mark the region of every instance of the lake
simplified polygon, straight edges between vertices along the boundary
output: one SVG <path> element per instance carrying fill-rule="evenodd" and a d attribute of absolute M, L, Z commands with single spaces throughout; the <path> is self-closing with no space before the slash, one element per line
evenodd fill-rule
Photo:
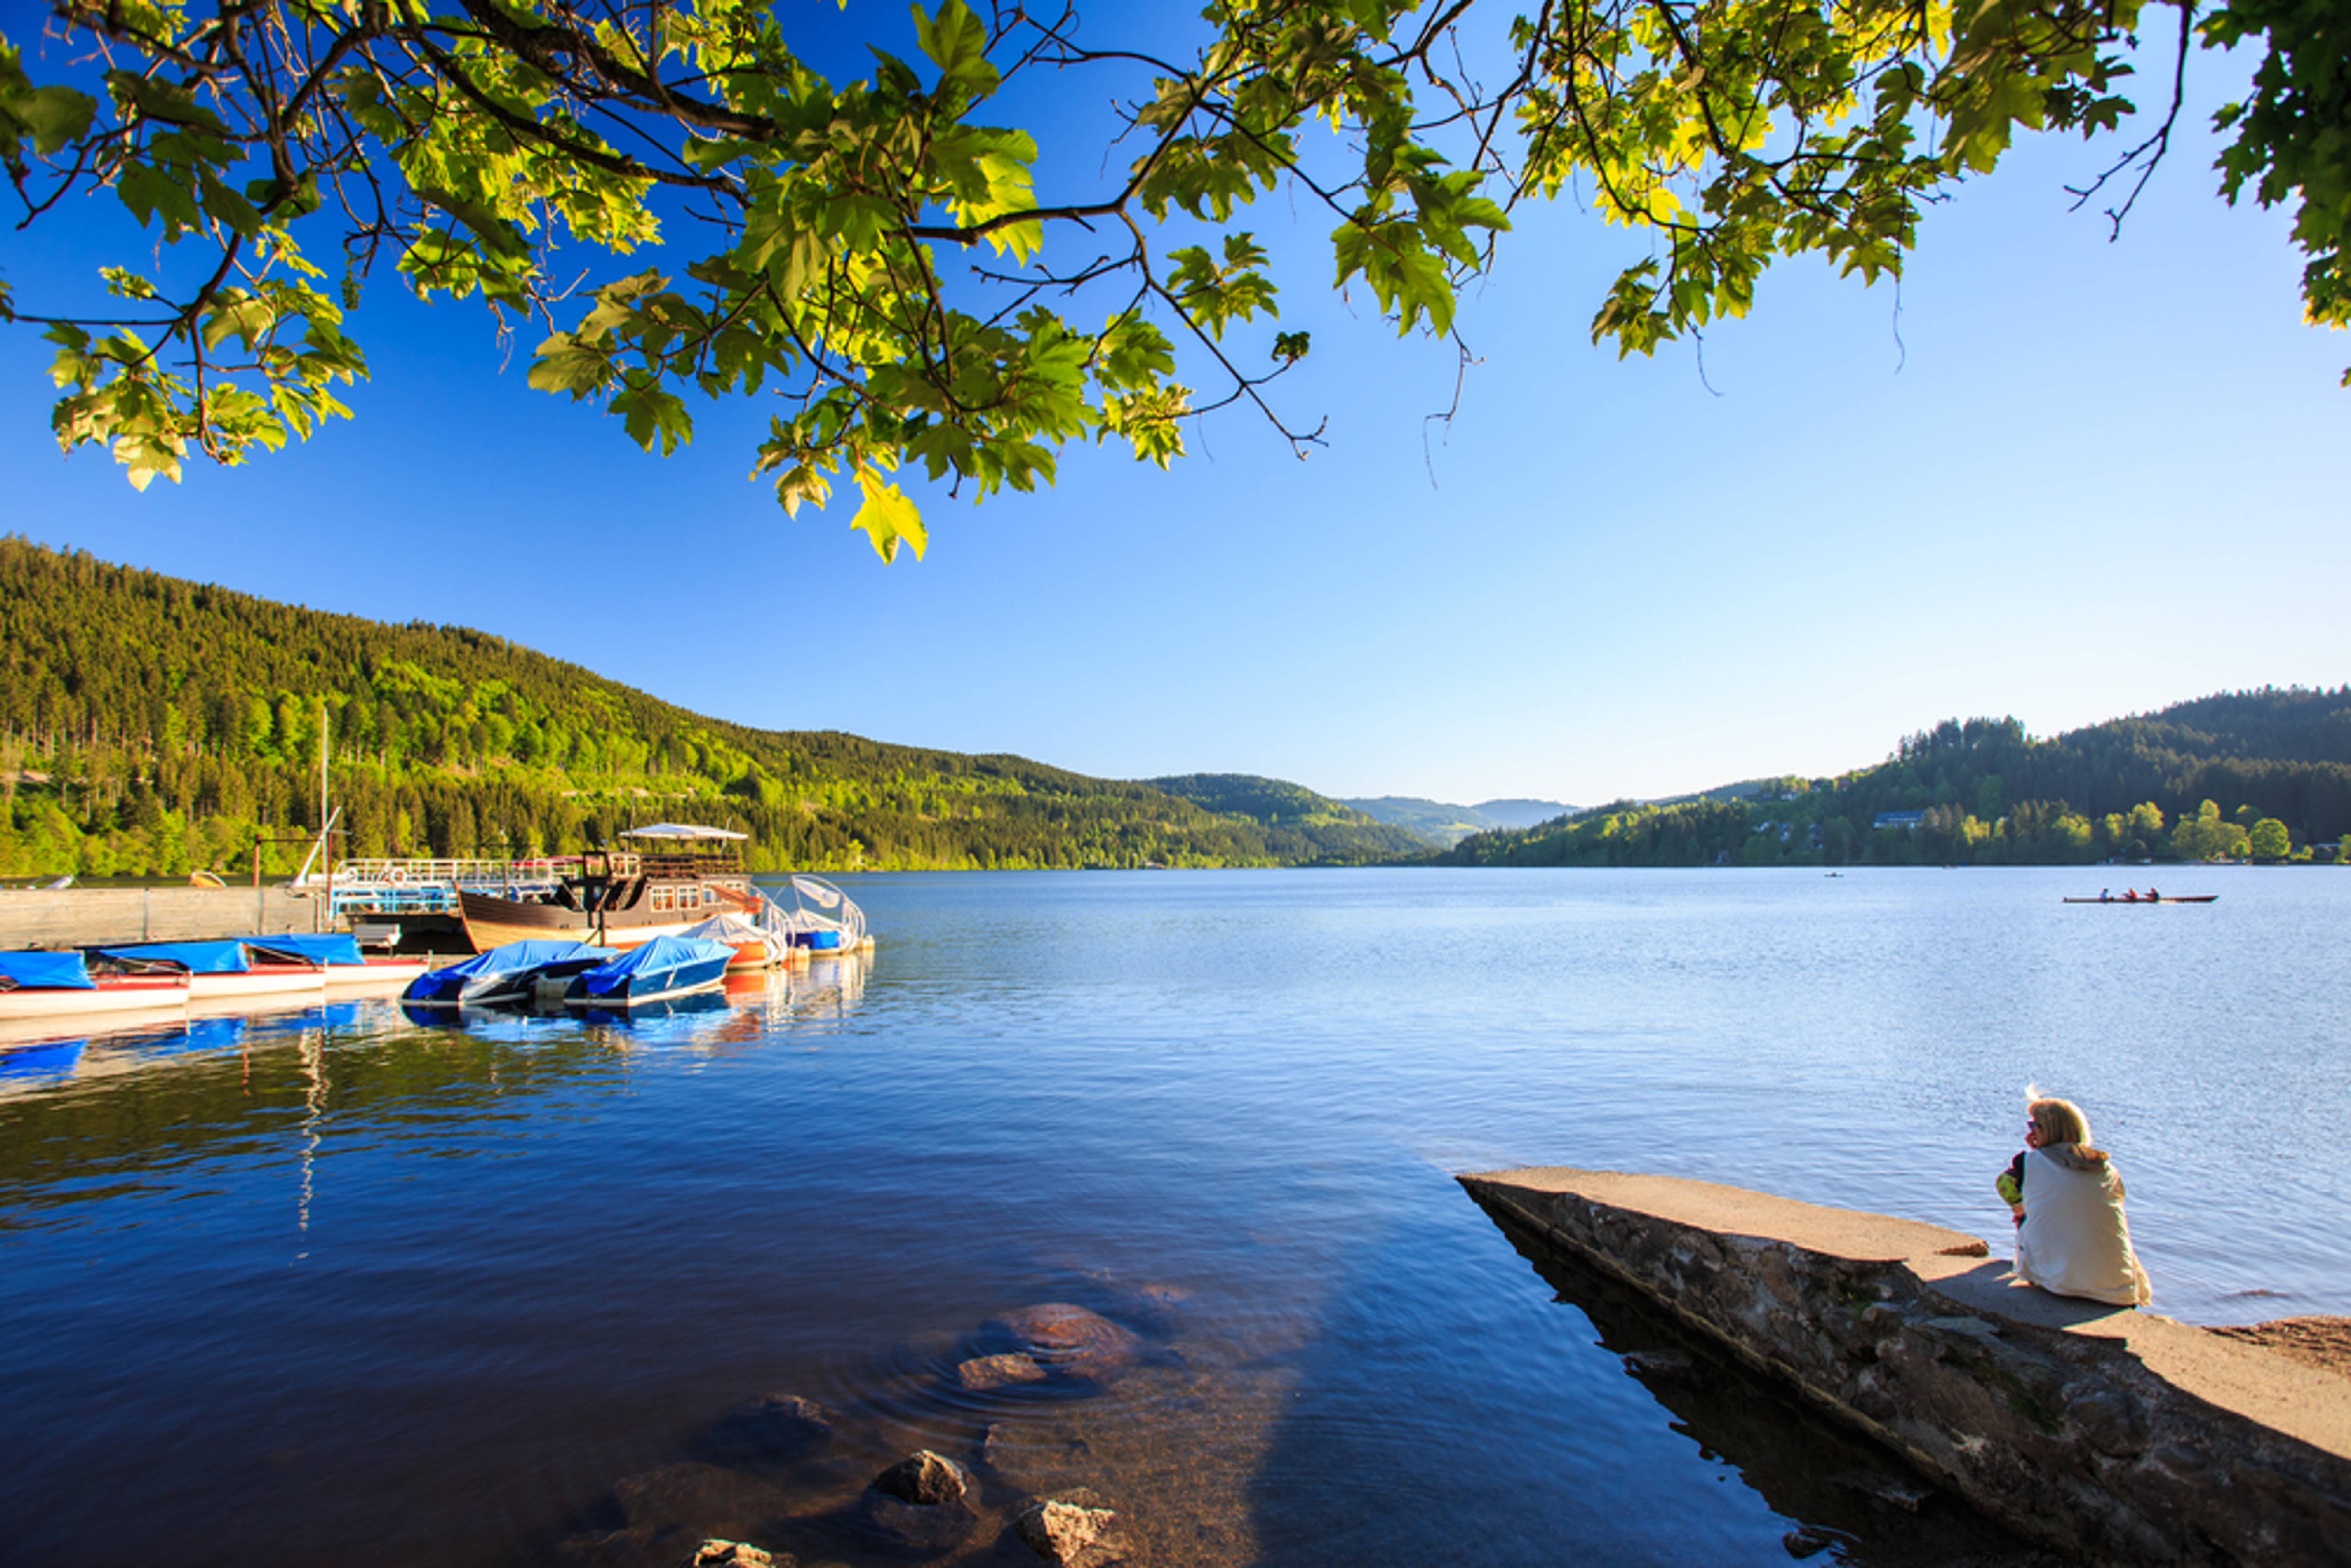
<path fill-rule="evenodd" d="M 2199 1323 L 2350 1311 L 2351 874 L 2324 869 L 2161 868 L 2167 892 L 2220 894 L 2203 906 L 2069 907 L 2117 870 L 1467 871 L 984 873 L 844 877 L 880 940 L 872 961 L 829 960 L 716 1009 L 623 1024 L 521 1016 L 423 1026 L 380 1000 L 0 1052 L 0 1559 L 35 1563 L 504 1563 L 597 1560 L 587 1541 L 622 1523 L 615 1483 L 685 1461 L 721 1463 L 789 1500 L 789 1544 L 806 1563 L 890 1561 L 859 1523 L 857 1492 L 886 1463 L 925 1446 L 975 1467 L 987 1515 L 952 1561 L 1035 1562 L 998 1532 L 1021 1492 L 1084 1484 L 1124 1512 L 1138 1562 L 1789 1563 L 1786 1532 L 1807 1526 L 1836 1562 L 1895 1564 L 1996 1561 L 2015 1543 L 1944 1499 L 1914 1514 L 1869 1496 L 1875 1457 L 1699 1354 L 1677 1375 L 1625 1353 L 1691 1350 L 1640 1307 L 1590 1280 L 1537 1271 L 1452 1181 L 1453 1173 L 1540 1163 L 1669 1172 L 1940 1222 L 2008 1244 L 1992 1178 L 2019 1146 L 2026 1083 L 2078 1100 L 2122 1173 L 2158 1310 Z M 953 1373 L 1003 1312 L 1044 1301 L 1081 1304 L 1135 1331 L 1133 1365 L 1102 1385 L 965 1390 Z M 814 1399 L 833 1414 L 831 1442 L 808 1454 L 744 1449 L 733 1409 L 771 1394 Z"/>

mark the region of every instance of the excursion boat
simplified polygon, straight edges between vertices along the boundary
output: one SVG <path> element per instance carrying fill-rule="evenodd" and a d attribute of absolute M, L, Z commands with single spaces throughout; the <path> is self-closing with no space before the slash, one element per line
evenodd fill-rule
<path fill-rule="evenodd" d="M 614 950 L 566 938 L 528 940 L 501 945 L 475 957 L 423 974 L 410 983 L 401 996 L 404 1006 L 422 1008 L 478 1008 L 529 1000 L 541 977 L 568 977 L 617 956 Z"/>
<path fill-rule="evenodd" d="M 404 986 L 427 972 L 430 961 L 423 956 L 370 956 L 361 952 L 355 937 L 348 933 L 287 934 L 242 938 L 246 949 L 286 962 L 322 965 L 325 988 L 329 991 L 387 986 Z"/>
<path fill-rule="evenodd" d="M 0 951 L 0 1020 L 68 1017 L 85 1014 L 125 1013 L 185 1007 L 191 991 L 185 977 L 91 974 L 81 952 Z"/>
<path fill-rule="evenodd" d="M 132 967 L 133 971 L 147 973 L 177 971 L 184 975 L 191 1001 L 303 995 L 323 996 L 326 983 L 323 964 L 264 956 L 258 963 L 249 956 L 246 943 L 238 939 L 174 943 L 152 943 L 89 948 L 91 956 Z"/>
<path fill-rule="evenodd" d="M 648 846 L 588 856 L 578 873 L 563 876 L 544 897 L 507 897 L 461 887 L 455 895 L 476 953 L 517 941 L 566 939 L 627 950 L 663 936 L 679 936 L 717 915 L 727 912 L 757 920 L 763 902 L 741 867 L 737 845 L 748 835 L 707 826 L 664 823 L 628 831 L 621 837 Z"/>
<path fill-rule="evenodd" d="M 645 942 L 614 958 L 576 975 L 562 996 L 566 1007 L 622 1009 L 660 1002 L 722 987 L 726 970 L 737 956 L 735 948 L 722 942 L 666 935 Z"/>

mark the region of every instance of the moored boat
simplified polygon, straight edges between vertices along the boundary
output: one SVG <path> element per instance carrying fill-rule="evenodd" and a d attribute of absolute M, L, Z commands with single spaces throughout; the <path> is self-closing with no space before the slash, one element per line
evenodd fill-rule
<path fill-rule="evenodd" d="M 616 956 L 614 950 L 569 939 L 540 939 L 504 944 L 473 958 L 428 972 L 412 982 L 402 994 L 402 1005 L 416 1008 L 482 1008 L 529 999 L 539 978 L 573 975 Z"/>
<path fill-rule="evenodd" d="M 0 951 L 0 1019 L 66 1017 L 93 1013 L 125 1013 L 183 1007 L 190 998 L 185 978 L 159 976 L 91 975 L 80 952 Z"/>
<path fill-rule="evenodd" d="M 839 888 L 820 878 L 800 873 L 789 878 L 785 887 L 791 895 L 790 906 L 770 895 L 762 915 L 762 927 L 784 933 L 793 947 L 806 953 L 828 955 L 870 951 L 874 942 L 866 929 L 862 910 Z"/>
<path fill-rule="evenodd" d="M 516 941 L 569 938 L 623 950 L 664 936 L 677 936 L 723 912 L 756 917 L 761 905 L 734 847 L 748 835 L 707 826 L 664 823 L 628 831 L 621 837 L 649 846 L 588 857 L 579 873 L 562 876 L 545 897 L 507 897 L 460 887 L 455 895 L 476 952 Z"/>
<path fill-rule="evenodd" d="M 575 976 L 562 998 L 567 1007 L 623 1009 L 672 999 L 696 992 L 718 989 L 737 950 L 722 942 L 666 935 L 643 943 L 618 956 Z"/>
<path fill-rule="evenodd" d="M 324 965 L 303 960 L 264 957 L 256 961 L 242 940 L 217 940 L 174 943 L 149 943 L 89 948 L 90 956 L 126 966 L 136 973 L 183 973 L 191 1001 L 325 993 Z"/>
<path fill-rule="evenodd" d="M 788 934 L 781 931 L 769 931 L 741 915 L 730 913 L 715 916 L 682 933 L 683 937 L 726 944 L 734 953 L 726 969 L 733 973 L 756 972 L 790 962 L 792 952 Z"/>
<path fill-rule="evenodd" d="M 424 956 L 370 956 L 360 950 L 355 937 L 346 933 L 287 934 L 242 938 L 248 950 L 288 962 L 322 965 L 326 988 L 332 990 L 384 986 L 403 986 L 427 972 L 431 964 Z"/>

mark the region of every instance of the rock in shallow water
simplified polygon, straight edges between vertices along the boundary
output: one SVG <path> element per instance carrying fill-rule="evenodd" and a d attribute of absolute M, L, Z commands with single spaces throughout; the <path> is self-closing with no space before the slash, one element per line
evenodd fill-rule
<path fill-rule="evenodd" d="M 795 1560 L 788 1554 L 772 1553 L 747 1542 L 707 1539 L 697 1548 L 687 1568 L 797 1568 Z"/>
<path fill-rule="evenodd" d="M 1022 1308 L 987 1324 L 987 1330 L 1014 1341 L 1019 1352 L 1044 1369 L 1060 1375 L 1102 1384 L 1114 1379 L 1133 1365 L 1142 1346 L 1139 1337 L 1129 1330 L 1082 1307 L 1056 1301 Z"/>
<path fill-rule="evenodd" d="M 831 1441 L 838 1422 L 833 1413 L 813 1400 L 793 1395 L 769 1395 L 748 1399 L 729 1411 L 694 1446 L 695 1454 L 721 1463 L 750 1463 L 798 1458 Z"/>
<path fill-rule="evenodd" d="M 1091 1505 L 1098 1501 L 1089 1493 L 1065 1498 L 1034 1498 L 1019 1511 L 1015 1521 L 1016 1533 L 1038 1556 L 1062 1568 L 1107 1568 L 1124 1561 L 1128 1548 L 1118 1531 L 1119 1514 L 1107 1507 Z"/>
<path fill-rule="evenodd" d="M 1024 1354 L 1008 1353 L 977 1357 L 962 1362 L 956 1368 L 956 1381 L 967 1391 L 982 1392 L 1000 1387 L 1042 1382 L 1050 1375 L 1033 1358 Z"/>
<path fill-rule="evenodd" d="M 792 1514 L 790 1500 L 780 1490 L 711 1465 L 683 1462 L 630 1477 L 614 1485 L 614 1496 L 627 1526 L 661 1531 L 691 1531 L 700 1538 L 731 1539 L 756 1533 Z"/>
<path fill-rule="evenodd" d="M 862 1512 L 869 1526 L 898 1546 L 921 1550 L 936 1550 L 955 1543 L 967 1532 L 977 1519 L 968 1501 L 973 1488 L 968 1473 L 954 1461 L 928 1449 L 918 1451 L 881 1472 L 866 1493 Z"/>

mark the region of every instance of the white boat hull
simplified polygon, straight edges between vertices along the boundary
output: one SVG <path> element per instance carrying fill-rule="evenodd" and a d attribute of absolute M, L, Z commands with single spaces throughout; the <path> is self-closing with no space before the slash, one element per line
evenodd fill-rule
<path fill-rule="evenodd" d="M 323 996 L 327 984 L 323 968 L 275 967 L 237 973 L 193 975 L 189 977 L 190 1000 L 196 1001 L 267 996 L 308 994 Z"/>
<path fill-rule="evenodd" d="M 0 1020 L 60 1017 L 161 1009 L 184 1006 L 190 997 L 190 987 L 178 982 L 124 986 L 102 984 L 96 989 L 65 988 L 23 988 L 0 991 Z"/>

